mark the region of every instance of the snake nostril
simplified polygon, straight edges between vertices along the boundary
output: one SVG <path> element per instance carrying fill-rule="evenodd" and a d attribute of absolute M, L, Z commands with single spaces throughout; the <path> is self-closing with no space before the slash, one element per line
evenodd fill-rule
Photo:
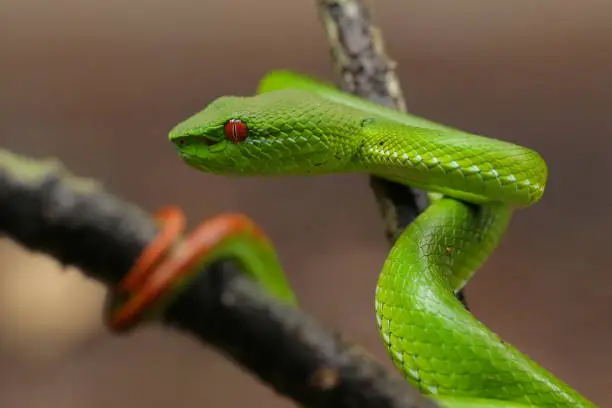
<path fill-rule="evenodd" d="M 186 143 L 186 141 L 184 137 L 182 137 L 174 139 L 173 144 L 174 142 L 175 146 L 180 147 L 184 146 Z"/>

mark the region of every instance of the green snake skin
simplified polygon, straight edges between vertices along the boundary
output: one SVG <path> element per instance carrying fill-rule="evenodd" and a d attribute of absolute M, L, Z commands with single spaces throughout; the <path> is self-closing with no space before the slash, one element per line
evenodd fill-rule
<path fill-rule="evenodd" d="M 536 152 L 513 144 L 460 131 L 413 115 L 400 113 L 338 90 L 333 86 L 305 76 L 284 71 L 274 71 L 262 79 L 256 96 L 243 97 L 227 96 L 219 98 L 171 130 L 169 137 L 183 160 L 192 167 L 207 173 L 238 176 L 307 175 L 339 173 L 368 173 L 429 191 L 433 202 L 402 234 L 386 259 L 376 288 L 375 307 L 379 331 L 395 365 L 410 383 L 445 407 L 594 407 L 592 403 L 493 333 L 464 308 L 455 295 L 494 250 L 505 231 L 514 210 L 537 203 L 543 195 L 547 178 L 547 165 Z M 248 126 L 248 137 L 241 142 L 229 141 L 224 131 L 225 123 L 236 118 Z"/>

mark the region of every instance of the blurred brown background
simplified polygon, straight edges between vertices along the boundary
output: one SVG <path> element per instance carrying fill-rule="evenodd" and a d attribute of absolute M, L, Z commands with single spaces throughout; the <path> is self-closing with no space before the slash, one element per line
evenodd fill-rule
<path fill-rule="evenodd" d="M 376 331 L 373 310 L 374 286 L 387 249 L 379 216 L 365 177 L 359 175 L 288 179 L 230 179 L 197 173 L 180 162 L 165 136 L 171 127 L 221 94 L 250 94 L 267 69 L 288 68 L 332 79 L 327 46 L 312 1 L 157 0 L 149 1 L 3 0 L 0 5 L 0 133 L 3 147 L 36 157 L 58 156 L 76 173 L 101 179 L 109 189 L 151 210 L 171 202 L 184 206 L 192 223 L 224 210 L 240 210 L 255 218 L 272 236 L 304 308 L 329 325 L 337 326 L 390 366 Z M 612 1 L 531 0 L 393 1 L 375 1 L 375 17 L 384 32 L 389 53 L 396 61 L 410 111 L 466 129 L 527 145 L 541 152 L 550 165 L 550 183 L 543 202 L 516 215 L 504 242 L 466 290 L 472 309 L 487 325 L 603 407 L 611 407 L 612 281 L 609 258 L 612 194 L 608 187 L 612 166 L 612 78 Z M 73 270 L 61 275 L 55 261 L 25 252 L 6 239 L 0 242 L 0 407 L 235 407 L 281 407 L 292 406 L 216 353 L 177 333 L 151 327 L 126 338 L 111 337 L 99 323 L 103 289 Z"/>

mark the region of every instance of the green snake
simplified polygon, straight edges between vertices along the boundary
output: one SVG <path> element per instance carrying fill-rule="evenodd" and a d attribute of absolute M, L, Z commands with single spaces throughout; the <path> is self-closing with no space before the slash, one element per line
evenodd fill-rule
<path fill-rule="evenodd" d="M 272 176 L 365 173 L 429 191 L 431 204 L 398 238 L 385 261 L 376 287 L 375 308 L 379 331 L 394 364 L 408 381 L 443 407 L 594 407 L 592 403 L 492 332 L 462 305 L 455 295 L 462 288 L 495 248 L 506 229 L 514 210 L 536 204 L 543 195 L 548 173 L 546 163 L 538 153 L 521 146 L 465 132 L 409 114 L 398 112 L 342 91 L 332 85 L 310 77 L 286 71 L 274 71 L 262 78 L 256 96 L 223 96 L 173 128 L 168 136 L 182 160 L 190 166 L 206 173 L 236 176 Z M 294 295 L 276 259 L 268 254 L 256 254 L 270 250 L 248 242 L 241 243 L 235 253 L 247 260 L 246 269 L 264 286 L 280 299 L 295 302 Z"/>

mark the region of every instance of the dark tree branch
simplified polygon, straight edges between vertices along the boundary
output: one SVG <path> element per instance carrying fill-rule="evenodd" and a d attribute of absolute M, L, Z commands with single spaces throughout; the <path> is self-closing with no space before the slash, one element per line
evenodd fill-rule
<path fill-rule="evenodd" d="M 418 391 L 393 375 L 360 348 L 342 339 L 340 335 L 323 327 L 303 312 L 277 302 L 250 280 L 230 261 L 215 264 L 203 271 L 167 310 L 163 321 L 199 338 L 203 343 L 215 346 L 222 353 L 267 383 L 280 393 L 304 405 L 320 407 L 393 407 L 414 408 L 437 407 L 434 403 L 423 398 Z M 29 249 L 51 255 L 64 264 L 79 267 L 89 276 L 108 285 L 110 290 L 122 279 L 141 252 L 156 234 L 157 228 L 150 217 L 137 207 L 110 194 L 94 181 L 72 176 L 55 161 L 37 161 L 0 150 L 0 232 L 14 239 Z"/>
<path fill-rule="evenodd" d="M 308 407 L 435 408 L 439 406 L 431 400 L 425 399 L 417 390 L 379 364 L 362 348 L 344 340 L 341 335 L 323 327 L 312 318 L 296 309 L 278 304 L 256 285 L 241 276 L 236 268 L 228 262 L 202 276 L 169 311 L 168 320 L 192 332 L 196 331 L 202 340 L 219 348 L 270 384 L 280 393 L 291 397 L 298 402 Z"/>
<path fill-rule="evenodd" d="M 29 249 L 51 255 L 63 264 L 76 266 L 89 276 L 110 285 L 117 284 L 157 232 L 157 228 L 148 215 L 137 207 L 110 195 L 94 180 L 76 177 L 67 172 L 57 160 L 36 160 L 19 156 L 0 149 L 0 233 L 8 235 Z"/>

